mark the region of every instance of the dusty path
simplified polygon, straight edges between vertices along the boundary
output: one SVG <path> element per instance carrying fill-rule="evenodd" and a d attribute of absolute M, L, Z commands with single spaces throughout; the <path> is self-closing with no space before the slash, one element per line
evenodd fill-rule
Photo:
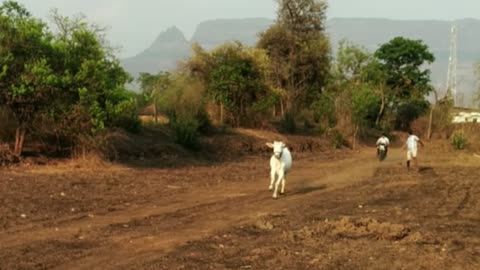
<path fill-rule="evenodd" d="M 462 269 L 475 270 L 480 269 L 480 190 L 478 183 L 480 161 L 465 153 L 435 151 L 433 147 L 422 150 L 420 171 L 406 172 L 401 152 L 395 151 L 387 162 L 378 166 L 368 160 L 363 168 L 347 162 L 342 165 L 352 165 L 352 172 L 360 178 L 371 173 L 370 169 L 375 167 L 373 175 L 360 182 L 351 180 L 345 185 L 341 183 L 337 186 L 302 195 L 302 199 L 291 198 L 284 212 L 276 211 L 262 219 L 229 229 L 218 234 L 182 246 L 165 256 L 153 256 L 125 266 L 119 269 L 329 269 Z M 332 174 L 336 179 L 343 179 L 344 173 Z"/>
<path fill-rule="evenodd" d="M 260 159 L 247 160 L 236 164 L 174 170 L 148 169 L 130 169 L 119 172 L 108 172 L 103 176 L 88 175 L 84 180 L 72 179 L 70 174 L 63 175 L 55 172 L 44 181 L 24 179 L 39 188 L 55 186 L 65 182 L 69 184 L 54 191 L 69 189 L 67 193 L 77 192 L 83 196 L 63 206 L 80 205 L 84 208 L 76 214 L 62 212 L 52 220 L 37 219 L 0 231 L 0 269 L 240 269 L 269 269 L 273 264 L 282 269 L 305 269 L 313 267 L 307 263 L 320 264 L 316 269 L 405 269 L 441 269 L 441 262 L 450 262 L 450 270 L 460 261 L 460 269 L 479 269 L 467 267 L 476 263 L 476 258 L 480 253 L 480 232 L 475 224 L 480 221 L 477 210 L 479 190 L 474 184 L 476 171 L 471 161 L 433 153 L 422 158 L 423 172 L 406 174 L 403 165 L 404 155 L 399 149 L 392 149 L 386 162 L 380 163 L 376 160 L 372 149 L 365 149 L 349 157 L 338 160 L 323 160 L 313 157 L 295 162 L 294 168 L 287 181 L 287 195 L 275 201 L 267 189 L 269 183 L 267 161 Z M 353 238 L 340 239 L 329 236 L 328 228 L 318 227 L 318 219 L 337 219 L 343 216 L 363 219 L 367 214 L 368 222 L 382 229 L 367 235 L 348 221 L 341 221 L 341 227 L 353 229 Z M 32 212 L 54 215 L 56 204 L 46 204 Z M 265 232 L 248 226 L 265 220 L 275 223 L 273 231 L 267 221 Z M 364 261 L 365 254 L 380 261 L 369 268 L 371 261 Z M 10 187 L 18 188 L 12 196 L 28 191 L 9 182 Z M 424 266 L 420 267 L 414 258 L 415 254 L 423 256 Z M 90 204 L 112 210 L 94 211 Z M 48 194 L 38 199 L 32 194 L 34 201 L 48 200 Z M 397 259 L 398 267 L 390 268 L 390 262 Z M 392 223 L 375 223 L 372 217 Z M 440 252 L 452 246 L 452 254 Z M 7 177 L 20 177 L 16 172 Z M 230 248 L 217 248 L 225 245 Z"/>
<path fill-rule="evenodd" d="M 182 195 L 179 202 L 162 209 L 154 205 L 149 205 L 136 215 L 127 214 L 127 218 L 141 219 L 148 228 L 133 227 L 131 231 L 118 235 L 114 242 L 118 247 L 114 250 L 107 248 L 96 256 L 91 257 L 62 266 L 57 269 L 90 269 L 101 265 L 103 269 L 115 269 L 124 265 L 128 265 L 138 260 L 147 261 L 167 252 L 180 245 L 206 237 L 214 232 L 220 231 L 236 225 L 256 220 L 263 216 L 279 213 L 289 209 L 300 201 L 310 200 L 324 192 L 356 183 L 372 176 L 379 163 L 370 157 L 368 152 L 362 152 L 359 156 L 338 162 L 320 164 L 310 163 L 302 164 L 290 176 L 288 180 L 289 191 L 287 196 L 275 201 L 270 197 L 272 192 L 266 191 L 268 177 L 262 182 L 257 182 L 225 188 L 197 191 Z"/>
<path fill-rule="evenodd" d="M 145 261 L 149 257 L 165 253 L 187 242 L 203 238 L 217 231 L 224 230 L 232 226 L 251 221 L 265 215 L 282 212 L 301 201 L 310 200 L 324 192 L 356 183 L 372 176 L 379 163 L 372 156 L 372 150 L 367 150 L 344 160 L 331 162 L 305 161 L 297 162 L 287 181 L 287 196 L 275 201 L 271 197 L 271 192 L 267 191 L 268 183 L 268 170 L 263 179 L 251 179 L 245 182 L 214 186 L 207 189 L 191 187 L 186 191 L 165 200 L 159 196 L 158 200 L 132 206 L 126 209 L 99 216 L 80 216 L 75 219 L 67 220 L 62 224 L 52 227 L 35 224 L 0 232 L 1 249 L 14 249 L 36 243 L 77 239 L 94 243 L 90 251 L 79 259 L 57 265 L 56 269 L 114 269 L 140 259 Z M 395 154 L 385 165 L 395 161 Z"/>

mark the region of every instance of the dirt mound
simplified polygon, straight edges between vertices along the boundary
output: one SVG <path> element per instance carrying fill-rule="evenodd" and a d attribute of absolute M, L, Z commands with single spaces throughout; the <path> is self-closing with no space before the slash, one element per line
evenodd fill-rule
<path fill-rule="evenodd" d="M 200 137 L 196 151 L 188 150 L 175 143 L 175 137 L 172 131 L 167 127 L 151 127 L 146 129 L 140 134 L 111 133 L 108 137 L 108 146 L 106 155 L 109 159 L 128 163 L 147 160 L 164 161 L 170 164 L 187 163 L 191 163 L 197 161 L 217 161 L 221 162 L 237 160 L 247 156 L 269 156 L 272 152 L 264 143 L 279 140 L 284 141 L 292 153 L 298 156 L 299 153 L 325 153 L 325 156 L 329 158 L 339 152 L 349 152 L 344 150 L 334 151 L 333 147 L 327 139 L 314 136 L 288 135 L 279 134 L 275 132 L 245 129 L 238 129 L 216 133 Z"/>
<path fill-rule="evenodd" d="M 328 220 L 319 226 L 319 230 L 325 233 L 325 234 L 337 237 L 354 239 L 365 238 L 372 238 L 382 240 L 401 240 L 408 236 L 410 232 L 410 229 L 404 225 L 387 223 L 383 223 L 371 218 L 366 218 L 354 219 L 349 217 L 345 217 L 336 221 L 328 221 Z"/>
<path fill-rule="evenodd" d="M 409 242 L 417 244 L 421 244 L 432 245 L 439 244 L 439 240 L 431 233 L 424 233 L 416 232 L 409 235 L 409 236 L 404 239 L 408 242 Z"/>
<path fill-rule="evenodd" d="M 284 141 L 289 149 L 293 154 L 300 153 L 316 153 L 320 152 L 327 153 L 334 152 L 333 147 L 328 139 L 312 136 L 290 135 L 284 135 L 272 132 L 252 130 L 240 129 L 228 134 L 221 134 L 202 138 L 203 150 L 208 153 L 213 154 L 218 157 L 230 159 L 238 156 L 253 155 L 271 155 L 271 150 L 264 144 L 276 140 Z"/>

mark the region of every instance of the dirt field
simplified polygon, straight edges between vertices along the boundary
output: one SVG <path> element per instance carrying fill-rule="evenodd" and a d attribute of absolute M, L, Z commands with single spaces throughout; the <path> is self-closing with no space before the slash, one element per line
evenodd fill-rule
<path fill-rule="evenodd" d="M 268 161 L 263 157 L 252 157 L 233 163 L 161 169 L 150 166 L 139 167 L 114 165 L 66 164 L 44 167 L 29 167 L 0 170 L 0 269 L 299 269 L 480 269 L 480 159 L 465 153 L 453 153 L 428 144 L 421 152 L 421 171 L 407 173 L 403 165 L 403 155 L 400 149 L 392 149 L 386 162 L 379 164 L 375 159 L 374 150 L 366 149 L 354 154 L 315 154 L 294 156 L 294 169 L 287 179 L 287 195 L 274 201 L 268 189 Z"/>

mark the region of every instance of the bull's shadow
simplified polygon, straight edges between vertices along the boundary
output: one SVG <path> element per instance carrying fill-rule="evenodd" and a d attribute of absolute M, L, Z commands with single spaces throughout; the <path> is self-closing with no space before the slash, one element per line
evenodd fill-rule
<path fill-rule="evenodd" d="M 325 184 L 316 184 L 315 181 L 309 180 L 304 180 L 299 183 L 292 186 L 288 195 L 292 196 L 299 195 L 303 195 L 322 190 L 325 190 L 328 186 Z"/>
<path fill-rule="evenodd" d="M 311 186 L 299 188 L 295 189 L 294 191 L 289 194 L 291 195 L 303 195 L 321 190 L 323 190 L 327 188 L 327 185 L 321 185 L 317 186 Z"/>

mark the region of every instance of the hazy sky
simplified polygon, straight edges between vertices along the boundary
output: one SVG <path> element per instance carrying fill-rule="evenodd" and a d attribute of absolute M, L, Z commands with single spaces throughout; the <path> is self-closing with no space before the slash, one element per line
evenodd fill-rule
<path fill-rule="evenodd" d="M 80 12 L 84 14 L 91 20 L 102 25 L 110 27 L 109 38 L 113 45 L 122 47 L 121 56 L 131 56 L 146 48 L 156 37 L 159 33 L 169 27 L 174 25 L 184 32 L 187 38 L 191 37 L 198 23 L 207 19 L 228 18 L 241 18 L 260 17 L 275 18 L 276 4 L 274 0 L 17 0 L 25 5 L 35 16 L 46 19 L 51 8 L 58 8 L 61 14 L 69 16 Z M 329 0 L 329 18 L 338 17 L 370 17 L 400 19 L 445 19 L 449 20 L 465 18 L 480 18 L 480 0 Z"/>

